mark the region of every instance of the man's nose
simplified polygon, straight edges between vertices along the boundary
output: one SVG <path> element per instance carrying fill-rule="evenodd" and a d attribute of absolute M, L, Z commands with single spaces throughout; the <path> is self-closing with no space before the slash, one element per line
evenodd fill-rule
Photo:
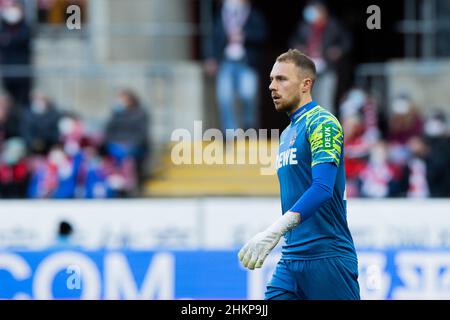
<path fill-rule="evenodd" d="M 272 81 L 269 86 L 269 90 L 272 91 L 274 91 L 275 90 L 275 86 L 274 81 Z"/>

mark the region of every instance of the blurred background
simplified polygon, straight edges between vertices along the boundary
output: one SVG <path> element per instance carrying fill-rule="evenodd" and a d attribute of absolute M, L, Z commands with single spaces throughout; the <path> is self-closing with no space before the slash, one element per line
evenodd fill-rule
<path fill-rule="evenodd" d="M 260 169 L 268 164 L 216 162 L 202 149 L 211 144 L 201 137 L 206 129 L 268 129 L 270 156 L 276 156 L 277 134 L 289 124 L 288 116 L 275 112 L 268 88 L 270 71 L 277 56 L 290 48 L 297 48 L 314 58 L 319 76 L 314 89 L 314 98 L 338 117 L 344 128 L 349 222 L 359 257 L 361 295 L 363 299 L 450 299 L 450 249 L 450 2 L 446 0 L 351 1 L 267 0 L 250 1 L 242 0 L 0 0 L 0 299 L 261 299 L 280 252 L 275 252 L 262 270 L 247 272 L 239 266 L 235 253 L 246 240 L 272 222 L 280 213 L 277 175 L 262 175 Z M 191 141 L 199 143 L 200 148 L 189 145 L 189 163 L 181 164 L 173 162 L 174 131 L 182 128 Z M 259 139 L 248 139 L 241 150 L 234 140 L 225 144 L 248 159 L 262 150 Z M 200 136 L 196 132 L 195 121 L 201 121 Z M 204 160 L 194 164 L 194 157 Z"/>

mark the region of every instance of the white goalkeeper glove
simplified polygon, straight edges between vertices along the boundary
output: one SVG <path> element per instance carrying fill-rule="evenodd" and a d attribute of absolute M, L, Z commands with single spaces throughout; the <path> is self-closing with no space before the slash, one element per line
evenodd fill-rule
<path fill-rule="evenodd" d="M 268 228 L 264 231 L 257 234 L 240 250 L 238 256 L 243 266 L 251 270 L 257 268 L 261 268 L 266 258 L 274 247 L 276 246 L 282 236 L 300 223 L 300 213 L 288 211 Z"/>

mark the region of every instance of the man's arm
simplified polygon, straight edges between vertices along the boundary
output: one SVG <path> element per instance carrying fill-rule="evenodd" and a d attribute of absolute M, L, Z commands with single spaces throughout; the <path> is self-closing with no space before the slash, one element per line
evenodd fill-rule
<path fill-rule="evenodd" d="M 326 202 L 333 197 L 333 191 L 337 173 L 337 166 L 333 163 L 321 163 L 312 167 L 312 184 L 308 189 L 293 206 L 289 211 L 298 212 L 301 216 L 301 221 L 304 221 L 310 217 Z"/>
<path fill-rule="evenodd" d="M 312 184 L 288 212 L 287 212 L 267 229 L 253 237 L 240 251 L 238 256 L 244 267 L 249 269 L 260 268 L 271 251 L 277 244 L 282 236 L 287 232 L 291 230 L 310 217 L 327 201 L 332 197 L 337 171 L 337 166 L 333 163 L 321 163 L 312 167 Z"/>

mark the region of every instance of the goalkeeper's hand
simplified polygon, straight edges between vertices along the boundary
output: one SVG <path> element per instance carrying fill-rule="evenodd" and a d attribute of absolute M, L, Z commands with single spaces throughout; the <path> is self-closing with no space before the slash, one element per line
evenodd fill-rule
<path fill-rule="evenodd" d="M 255 235 L 239 252 L 238 256 L 243 266 L 251 270 L 257 268 L 261 268 L 266 258 L 274 247 L 277 245 L 281 237 L 288 231 L 297 226 L 300 222 L 300 214 L 295 212 L 289 211 L 279 219 L 266 230 Z"/>
<path fill-rule="evenodd" d="M 282 234 L 268 230 L 266 230 L 257 234 L 240 250 L 239 254 L 239 258 L 243 266 L 251 270 L 262 267 L 264 261 L 273 248 L 277 245 L 282 235 Z"/>

